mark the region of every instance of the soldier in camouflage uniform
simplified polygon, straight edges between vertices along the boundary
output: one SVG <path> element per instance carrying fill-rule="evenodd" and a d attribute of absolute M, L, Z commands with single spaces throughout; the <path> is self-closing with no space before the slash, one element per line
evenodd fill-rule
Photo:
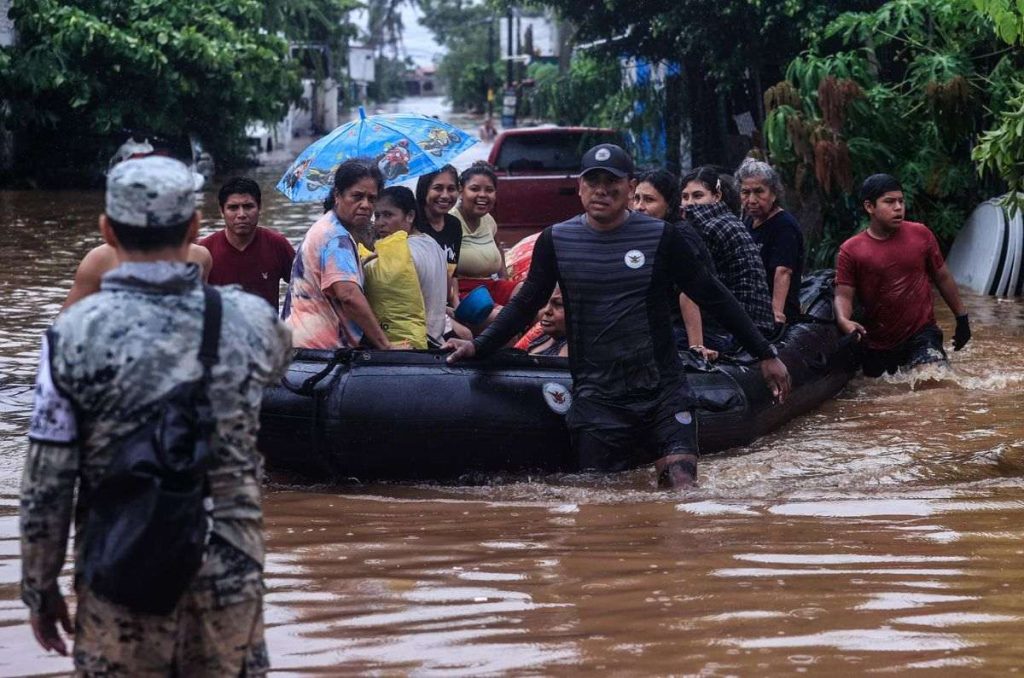
<path fill-rule="evenodd" d="M 182 163 L 166 158 L 152 157 L 123 162 L 108 176 L 105 214 L 100 229 L 125 263 L 103 277 L 101 291 L 75 304 L 58 318 L 44 339 L 21 496 L 22 599 L 30 607 L 32 628 L 42 647 L 67 654 L 57 623 L 70 633 L 69 615 L 56 580 L 63 565 L 73 510 L 76 517 L 76 571 L 81 571 L 82 532 L 88 494 L 105 472 L 120 439 L 144 422 L 158 401 L 179 384 L 197 379 L 203 370 L 198 359 L 204 302 L 198 266 L 186 262 L 187 247 L 199 227 L 190 174 Z M 255 447 L 263 387 L 279 378 L 288 363 L 290 333 L 263 300 L 234 288 L 222 288 L 223 316 L 218 363 L 214 366 L 208 392 L 217 424 L 213 442 L 215 461 L 208 475 L 212 498 L 213 530 L 203 566 L 170 616 L 141 615 L 98 597 L 76 578 L 74 666 L 80 675 L 261 675 L 269 668 L 262 626 L 262 567 L 264 552 L 260 498 L 262 460 Z"/>

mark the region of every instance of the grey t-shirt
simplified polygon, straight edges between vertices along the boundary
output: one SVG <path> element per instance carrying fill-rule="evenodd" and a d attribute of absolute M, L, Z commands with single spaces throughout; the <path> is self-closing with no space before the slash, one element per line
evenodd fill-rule
<path fill-rule="evenodd" d="M 428 338 L 434 342 L 440 344 L 444 333 L 447 297 L 447 262 L 445 253 L 433 238 L 426 234 L 416 233 L 410 235 L 407 240 L 411 256 L 416 269 L 424 302 Z"/>

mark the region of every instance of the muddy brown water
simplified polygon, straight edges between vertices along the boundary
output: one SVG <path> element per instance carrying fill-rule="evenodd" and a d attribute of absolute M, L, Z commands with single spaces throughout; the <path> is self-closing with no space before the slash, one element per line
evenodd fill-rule
<path fill-rule="evenodd" d="M 580 673 L 728 675 L 858 673 L 1008 674 L 1024 661 L 1019 632 L 1024 615 L 1024 435 L 1021 406 L 1024 389 L 1024 304 L 968 296 L 976 337 L 966 350 L 953 356 L 953 372 L 930 379 L 855 380 L 834 400 L 747 448 L 704 461 L 700 489 L 684 494 L 657 491 L 647 468 L 615 476 L 500 477 L 474 486 L 401 485 L 321 485 L 272 474 L 264 499 L 268 540 L 266 617 L 272 660 L 277 672 L 338 674 L 563 675 Z M 68 672 L 70 660 L 43 654 L 34 644 L 18 594 L 18 491 L 39 335 L 56 314 L 79 258 L 99 241 L 95 222 L 103 200 L 99 193 L 0 192 L 0 604 L 0 675 L 37 675 Z M 263 222 L 296 242 L 318 213 L 315 206 L 289 204 L 271 188 L 287 158 L 255 172 L 265 191 Z M 215 228 L 216 195 L 203 193 L 204 233 Z M 951 327 L 950 314 L 939 304 L 939 324 Z"/>

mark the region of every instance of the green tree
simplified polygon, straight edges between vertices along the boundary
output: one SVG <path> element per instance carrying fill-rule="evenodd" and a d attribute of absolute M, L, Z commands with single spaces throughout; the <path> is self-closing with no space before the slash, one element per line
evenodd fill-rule
<path fill-rule="evenodd" d="M 731 114 L 749 110 L 759 124 L 765 116 L 760 103 L 764 85 L 778 80 L 790 60 L 808 47 L 821 27 L 844 10 L 878 6 L 878 0 L 789 0 L 774 2 L 762 0 L 649 0 L 639 3 L 634 0 L 539 0 L 540 4 L 552 7 L 575 25 L 577 43 L 606 41 L 602 49 L 610 60 L 624 54 L 655 61 L 678 62 L 682 67 L 681 73 L 666 83 L 665 115 L 669 129 L 674 131 L 669 141 L 670 152 L 677 147 L 681 117 L 688 117 L 694 163 L 733 161 L 725 147 Z"/>
<path fill-rule="evenodd" d="M 971 153 L 982 176 L 994 175 L 1003 181 L 1009 189 L 1007 203 L 1013 211 L 1024 209 L 1024 85 L 1014 73 L 1011 78 L 1004 104 L 993 109 L 996 115 L 990 129 L 981 135 L 979 142 Z M 973 5 L 992 25 L 1001 40 L 1012 47 L 1012 56 L 1006 59 L 1019 65 L 1022 60 L 1021 50 L 1024 46 L 1024 4 L 1007 0 L 974 0 Z"/>
<path fill-rule="evenodd" d="M 220 161 L 229 162 L 244 155 L 244 129 L 251 120 L 279 120 L 301 93 L 296 65 L 288 59 L 288 34 L 315 34 L 294 22 L 305 21 L 305 27 L 317 27 L 312 10 L 332 9 L 327 17 L 338 17 L 337 9 L 352 6 L 337 0 L 305 0 L 305 15 L 286 3 L 266 4 L 257 0 L 140 0 L 128 3 L 117 0 L 13 0 L 10 13 L 18 28 L 18 44 L 0 51 L 0 117 L 19 139 L 20 172 L 38 176 L 58 168 L 96 160 L 99 139 L 118 137 L 123 129 L 144 128 L 160 135 L 197 133 Z"/>
<path fill-rule="evenodd" d="M 447 50 L 438 67 L 438 75 L 447 84 L 448 96 L 455 109 L 482 111 L 486 105 L 488 85 L 492 73 L 498 73 L 498 62 L 489 62 L 488 28 L 487 24 L 496 17 L 494 7 L 471 0 L 418 0 L 423 16 L 420 22 L 434 34 L 436 40 Z"/>
<path fill-rule="evenodd" d="M 310 46 L 307 50 L 298 49 L 299 64 L 317 81 L 329 76 L 339 81 L 344 79 L 346 72 L 348 44 L 359 32 L 349 19 L 350 12 L 363 6 L 359 0 L 268 0 L 263 3 L 262 26 L 268 32 L 282 36 L 293 45 Z M 331 72 L 327 72 L 328 62 L 332 67 Z M 323 57 L 329 55 L 329 60 Z"/>
<path fill-rule="evenodd" d="M 863 218 L 861 207 L 852 196 L 856 182 L 875 172 L 890 172 L 903 182 L 913 217 L 929 224 L 940 239 L 948 242 L 959 229 L 967 213 L 987 192 L 969 164 L 975 130 L 984 128 L 992 119 L 992 112 L 1005 106 L 1019 62 L 1015 55 L 1000 46 L 993 30 L 980 14 L 956 0 L 893 0 L 875 11 L 846 13 L 831 22 L 821 37 L 842 39 L 844 49 L 827 53 L 820 46 L 792 61 L 783 81 L 769 89 L 765 97 L 769 112 L 765 127 L 767 147 L 773 161 L 787 172 L 797 200 L 804 209 L 804 225 L 820 238 L 817 263 L 829 264 L 839 243 L 857 229 Z"/>

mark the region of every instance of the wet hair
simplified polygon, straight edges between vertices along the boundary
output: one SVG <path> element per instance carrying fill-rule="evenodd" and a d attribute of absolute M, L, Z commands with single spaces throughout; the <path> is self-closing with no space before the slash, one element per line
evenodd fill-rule
<path fill-rule="evenodd" d="M 325 212 L 333 209 L 336 195 L 342 194 L 349 188 L 365 178 L 373 179 L 377 185 L 379 193 L 383 188 L 384 178 L 377 165 L 367 158 L 354 158 L 343 162 L 335 169 L 333 186 L 323 204 Z"/>
<path fill-rule="evenodd" d="M 384 189 L 380 194 L 378 198 L 378 204 L 383 201 L 387 201 L 395 205 L 404 214 L 417 211 L 417 206 L 415 197 L 412 191 L 408 188 L 404 186 L 392 186 Z"/>
<path fill-rule="evenodd" d="M 722 202 L 727 206 L 730 211 L 739 217 L 741 210 L 741 202 L 735 181 L 729 174 L 720 173 L 711 166 L 702 166 L 691 170 L 684 175 L 680 182 L 680 194 L 690 182 L 696 181 L 700 183 L 708 190 L 714 193 L 720 194 Z"/>
<path fill-rule="evenodd" d="M 784 187 L 779 173 L 769 163 L 748 157 L 742 161 L 735 174 L 737 181 L 741 183 L 748 179 L 754 179 L 762 182 L 776 195 L 776 205 L 782 201 L 784 194 Z"/>
<path fill-rule="evenodd" d="M 222 185 L 218 193 L 218 201 L 222 210 L 230 195 L 249 195 L 253 197 L 258 207 L 262 206 L 261 190 L 258 184 L 253 180 L 246 177 L 234 177 Z"/>
<path fill-rule="evenodd" d="M 486 162 L 481 160 L 473 163 L 470 167 L 463 171 L 458 180 L 460 186 L 465 186 L 474 176 L 487 176 L 491 181 L 495 188 L 497 188 L 498 182 L 498 178 L 494 170 L 493 166 Z"/>
<path fill-rule="evenodd" d="M 659 169 L 641 173 L 636 177 L 637 185 L 648 182 L 661 195 L 668 205 L 668 209 L 663 220 L 669 223 L 677 223 L 680 219 L 680 186 L 678 178 L 668 170 Z"/>
<path fill-rule="evenodd" d="M 875 204 L 878 199 L 886 193 L 893 191 L 903 191 L 902 186 L 898 180 L 889 174 L 879 173 L 870 176 L 864 181 L 859 191 L 859 198 L 862 203 L 866 201 Z"/>
<path fill-rule="evenodd" d="M 424 208 L 427 194 L 430 186 L 434 179 L 442 174 L 451 173 L 457 189 L 460 187 L 459 174 L 456 168 L 450 164 L 446 164 L 438 170 L 434 172 L 420 176 L 417 182 L 415 193 L 416 202 L 421 211 Z"/>
<path fill-rule="evenodd" d="M 186 238 L 192 219 L 178 224 L 160 227 L 143 227 L 126 224 L 116 221 L 108 216 L 108 221 L 120 245 L 127 251 L 142 252 L 149 252 L 171 247 L 178 247 L 182 245 Z"/>

